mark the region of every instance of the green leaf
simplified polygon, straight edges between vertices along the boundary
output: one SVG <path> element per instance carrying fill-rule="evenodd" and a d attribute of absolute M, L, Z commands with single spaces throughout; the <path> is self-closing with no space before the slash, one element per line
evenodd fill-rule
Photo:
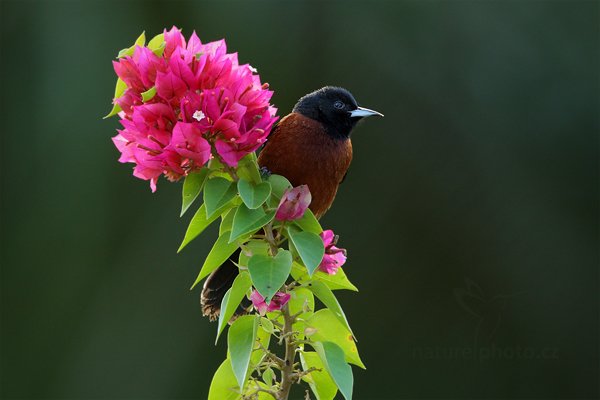
<path fill-rule="evenodd" d="M 240 398 L 239 389 L 235 375 L 234 375 L 230 360 L 226 358 L 214 374 L 209 391 L 208 400 L 236 400 Z"/>
<path fill-rule="evenodd" d="M 235 251 L 239 246 L 237 240 L 231 243 L 228 241 L 229 237 L 229 232 L 225 232 L 220 236 L 218 238 L 207 256 L 197 277 L 190 290 L 194 288 L 198 283 L 225 262 Z"/>
<path fill-rule="evenodd" d="M 228 333 L 228 347 L 231 359 L 231 366 L 239 387 L 243 389 L 246 379 L 250 358 L 256 338 L 259 318 L 255 315 L 246 315 L 236 319 L 230 327 Z"/>
<path fill-rule="evenodd" d="M 216 344 L 227 323 L 231 318 L 249 289 L 251 288 L 252 284 L 249 274 L 243 270 L 235 279 L 230 289 L 226 293 L 221 303 L 221 312 L 219 316 L 217 331 L 217 335 L 215 341 Z"/>
<path fill-rule="evenodd" d="M 325 306 L 331 310 L 335 316 L 342 324 L 351 333 L 354 338 L 356 338 L 351 329 L 349 325 L 345 315 L 337 299 L 333 293 L 323 282 L 318 281 L 314 281 L 310 284 L 309 288 Z"/>
<path fill-rule="evenodd" d="M 215 212 L 211 218 L 206 218 L 206 212 L 204 204 L 197 210 L 192 219 L 187 229 L 183 240 L 177 252 L 179 253 L 182 249 L 194 239 L 201 233 L 224 212 L 233 206 L 229 202 Z"/>
<path fill-rule="evenodd" d="M 212 178 L 205 183 L 204 192 L 204 203 L 206 207 L 206 217 L 211 218 L 217 210 L 234 198 L 236 194 L 236 188 L 232 181 L 222 178 Z"/>
<path fill-rule="evenodd" d="M 260 321 L 260 325 L 261 327 L 264 331 L 269 333 L 272 334 L 275 332 L 273 323 L 267 318 L 263 317 L 261 317 Z"/>
<path fill-rule="evenodd" d="M 126 83 L 120 78 L 118 78 L 116 84 L 114 96 L 115 99 L 121 97 L 124 93 L 126 91 L 127 87 Z"/>
<path fill-rule="evenodd" d="M 272 298 L 286 281 L 290 273 L 292 262 L 292 256 L 290 252 L 285 250 L 280 249 L 275 257 L 271 257 L 267 255 L 257 254 L 251 257 L 248 263 L 248 268 L 254 285 L 258 292 L 264 297 L 268 304 Z"/>
<path fill-rule="evenodd" d="M 358 292 L 358 288 L 349 281 L 343 269 L 340 267 L 335 275 L 330 275 L 327 273 L 322 271 L 318 271 L 312 278 L 323 282 L 332 290 L 346 289 Z"/>
<path fill-rule="evenodd" d="M 353 376 L 351 367 L 346 363 L 343 350 L 336 344 L 332 342 L 316 342 L 312 344 L 320 358 L 325 368 L 336 384 L 346 400 L 352 400 L 353 382 Z"/>
<path fill-rule="evenodd" d="M 267 182 L 262 182 L 258 184 L 254 184 L 249 181 L 244 179 L 240 179 L 237 185 L 238 191 L 242 200 L 246 206 L 250 209 L 256 209 L 259 207 L 267 200 L 271 193 L 271 185 Z"/>
<path fill-rule="evenodd" d="M 272 189 L 272 192 L 276 197 L 281 198 L 285 190 L 292 187 L 291 183 L 284 177 L 280 175 L 275 174 L 271 174 L 268 179 L 268 181 L 271 185 Z"/>
<path fill-rule="evenodd" d="M 154 51 L 159 50 L 162 46 L 164 49 L 164 42 L 165 44 L 164 37 L 164 32 L 153 37 L 149 42 L 147 46 L 150 50 Z"/>
<path fill-rule="evenodd" d="M 311 316 L 314 310 L 315 306 L 313 293 L 309 290 L 302 287 L 298 287 L 293 290 L 290 293 L 291 296 L 288 304 L 289 306 L 290 314 L 293 315 L 299 312 L 305 308 L 305 306 L 310 310 L 303 313 L 299 315 L 299 318 L 304 319 L 308 318 L 310 313 Z"/>
<path fill-rule="evenodd" d="M 293 330 L 299 333 L 297 336 L 298 340 L 303 340 L 305 336 L 305 327 L 306 329 L 305 321 L 312 315 L 315 308 L 313 293 L 307 289 L 302 287 L 298 287 L 290 292 L 291 297 L 288 303 L 289 311 L 292 316 L 302 311 L 293 325 Z"/>
<path fill-rule="evenodd" d="M 262 377 L 265 383 L 269 386 L 271 386 L 273 383 L 275 377 L 274 372 L 271 368 L 267 368 L 262 374 Z"/>
<path fill-rule="evenodd" d="M 308 327 L 311 333 L 310 337 L 311 341 L 320 342 L 330 341 L 338 345 L 344 352 L 346 361 L 365 369 L 367 369 L 360 358 L 356 344 L 350 331 L 343 326 L 330 309 L 321 309 L 313 314 L 311 317 L 306 320 L 306 327 Z"/>
<path fill-rule="evenodd" d="M 163 41 L 157 49 L 153 50 L 153 52 L 156 56 L 161 57 L 162 57 L 166 45 L 167 44 Z"/>
<path fill-rule="evenodd" d="M 124 81 L 119 78 L 118 77 L 116 84 L 115 90 L 113 98 L 113 106 L 110 112 L 105 116 L 102 118 L 104 119 L 108 118 L 117 114 L 122 110 L 120 106 L 118 104 L 114 103 L 114 100 L 117 99 L 122 96 L 125 91 L 127 88 L 127 86 Z"/>
<path fill-rule="evenodd" d="M 346 290 L 359 291 L 348 279 L 343 269 L 340 267 L 335 275 L 331 275 L 319 270 L 310 277 L 305 267 L 295 262 L 294 262 L 291 274 L 294 279 L 300 282 L 319 281 L 325 283 L 331 290 L 348 289 Z"/>
<path fill-rule="evenodd" d="M 132 47 L 126 48 L 120 50 L 117 56 L 117 58 L 121 58 L 126 56 L 130 56 L 133 54 L 133 50 Z"/>
<path fill-rule="evenodd" d="M 276 214 L 274 210 L 266 214 L 262 208 L 258 208 L 253 210 L 248 208 L 243 204 L 241 204 L 236 211 L 231 231 L 230 241 L 233 241 L 242 236 L 254 232 L 264 226 L 272 220 Z"/>
<path fill-rule="evenodd" d="M 239 257 L 239 265 L 243 266 L 247 266 L 248 262 L 252 255 L 257 254 L 261 254 L 266 255 L 268 254 L 269 246 L 265 241 L 261 240 L 251 240 L 244 244 Z"/>
<path fill-rule="evenodd" d="M 233 181 L 230 176 L 229 173 L 222 170 L 211 170 L 210 174 L 209 175 L 209 179 L 216 178 L 220 178 L 224 179 L 233 183 Z M 236 187 L 235 184 L 234 187 Z"/>
<path fill-rule="evenodd" d="M 223 235 L 222 234 L 231 230 L 234 216 L 235 214 L 236 209 L 231 209 L 225 213 L 221 216 L 222 220 L 220 224 L 219 231 L 219 235 Z"/>
<path fill-rule="evenodd" d="M 260 348 L 259 343 L 265 348 L 269 348 L 271 333 L 269 333 L 265 330 L 261 328 L 257 330 L 256 340 L 253 352 L 250 359 L 250 364 L 251 368 L 255 367 L 263 361 L 266 355 L 262 350 L 255 350 Z"/>
<path fill-rule="evenodd" d="M 136 40 L 134 44 L 134 45 L 139 46 L 144 46 L 146 41 L 145 35 L 145 31 L 143 31 L 139 37 Z"/>
<path fill-rule="evenodd" d="M 154 85 L 153 87 L 146 91 L 141 93 L 142 99 L 143 103 L 147 102 L 153 98 L 156 94 L 156 88 Z"/>
<path fill-rule="evenodd" d="M 320 371 L 314 371 L 309 374 L 304 376 L 302 379 L 307 382 L 318 400 L 333 400 L 337 392 L 337 386 L 326 370 L 320 358 L 316 352 L 305 351 L 300 353 L 300 358 L 303 370 L 305 371 L 312 367 L 322 370 Z"/>
<path fill-rule="evenodd" d="M 106 119 L 115 115 L 116 115 L 123 110 L 121 108 L 118 104 L 115 103 L 110 111 L 107 115 L 102 118 L 105 119 Z"/>
<path fill-rule="evenodd" d="M 182 195 L 182 207 L 180 215 L 182 217 L 187 210 L 199 195 L 205 182 L 208 175 L 208 169 L 204 167 L 198 171 L 191 173 L 186 176 L 183 184 Z"/>
<path fill-rule="evenodd" d="M 208 162 L 208 168 L 212 171 L 219 171 L 224 169 L 224 165 L 220 162 L 218 158 L 214 157 Z"/>
<path fill-rule="evenodd" d="M 141 32 L 143 33 L 136 39 L 135 43 L 131 47 L 123 49 L 119 52 L 117 58 L 120 58 L 133 55 L 136 46 L 144 46 L 145 42 L 145 32 Z"/>
<path fill-rule="evenodd" d="M 250 153 L 241 160 L 240 161 L 237 168 L 237 174 L 240 178 L 257 184 L 262 181 L 261 175 L 256 161 L 256 157 L 255 153 Z"/>
<path fill-rule="evenodd" d="M 320 236 L 314 233 L 305 231 L 303 232 L 288 228 L 288 234 L 290 239 L 303 262 L 307 269 L 310 276 L 312 275 L 322 261 L 325 251 L 323 241 Z"/>
<path fill-rule="evenodd" d="M 153 52 L 156 56 L 161 57 L 162 57 L 166 46 L 166 42 L 164 42 L 155 50 L 153 50 Z"/>
<path fill-rule="evenodd" d="M 311 232 L 316 234 L 320 234 L 323 230 L 320 224 L 310 209 L 307 209 L 304 214 L 301 218 L 294 221 L 294 223 L 298 226 L 304 231 Z"/>

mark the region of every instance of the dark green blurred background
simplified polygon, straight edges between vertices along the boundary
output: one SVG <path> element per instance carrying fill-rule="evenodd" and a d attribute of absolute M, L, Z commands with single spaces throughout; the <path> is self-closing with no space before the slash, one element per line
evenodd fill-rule
<path fill-rule="evenodd" d="M 160 181 L 158 193 L 151 194 L 148 184 L 132 177 L 130 167 L 117 163 L 118 154 L 110 139 L 119 123 L 99 118 L 109 111 L 115 78 L 110 62 L 118 50 L 131 44 L 143 29 L 151 36 L 176 23 L 188 36 L 195 28 L 203 41 L 226 38 L 231 51 L 239 51 L 241 62 L 250 62 L 276 92 L 273 101 L 285 115 L 300 95 L 329 83 L 349 88 L 362 105 L 385 112 L 386 118 L 366 120 L 353 135 L 355 159 L 334 206 L 322 222 L 339 233 L 350 257 L 345 270 L 362 292 L 340 294 L 368 370 L 355 370 L 355 399 L 464 398 L 596 398 L 598 394 L 598 183 L 599 3 L 594 1 L 259 2 L 1 1 L 2 219 L 2 280 L 1 396 L 18 399 L 123 399 L 206 398 L 211 375 L 225 356 L 224 340 L 214 348 L 215 325 L 200 316 L 197 291 L 187 291 L 216 235 L 213 229 L 179 255 L 175 254 L 191 214 L 179 219 L 181 185 Z"/>

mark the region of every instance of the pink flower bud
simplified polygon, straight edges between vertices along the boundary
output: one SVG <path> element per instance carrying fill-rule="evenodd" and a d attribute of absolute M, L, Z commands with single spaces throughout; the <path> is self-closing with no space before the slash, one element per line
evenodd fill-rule
<path fill-rule="evenodd" d="M 256 308 L 260 315 L 264 315 L 268 312 L 279 310 L 288 302 L 291 296 L 287 293 L 277 292 L 271 300 L 270 304 L 267 305 L 263 296 L 257 291 L 253 290 L 251 294 L 250 298 L 255 308 Z"/>
<path fill-rule="evenodd" d="M 283 221 L 290 221 L 302 218 L 312 199 L 311 194 L 307 185 L 301 185 L 291 189 L 287 189 L 284 193 L 277 209 L 275 219 Z"/>

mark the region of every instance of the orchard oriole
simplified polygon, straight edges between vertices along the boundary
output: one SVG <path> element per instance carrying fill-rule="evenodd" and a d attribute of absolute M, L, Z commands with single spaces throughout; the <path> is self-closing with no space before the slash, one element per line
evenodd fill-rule
<path fill-rule="evenodd" d="M 290 114 L 286 116 L 275 126 L 258 158 L 258 164 L 269 172 L 286 177 L 294 187 L 306 184 L 311 192 L 312 200 L 309 207 L 318 219 L 332 206 L 339 185 L 345 177 L 352 158 L 352 147 L 350 135 L 359 120 L 365 117 L 378 115 L 383 117 L 381 113 L 359 106 L 350 92 L 342 88 L 327 86 L 303 96 L 297 103 Z M 205 282 L 201 295 L 202 312 L 212 320 L 218 317 L 223 297 L 239 273 L 238 267 L 229 259 L 210 275 Z M 236 311 L 237 315 L 245 313 L 250 304 L 247 300 L 242 302 Z M 239 255 L 239 250 L 232 257 Z"/>

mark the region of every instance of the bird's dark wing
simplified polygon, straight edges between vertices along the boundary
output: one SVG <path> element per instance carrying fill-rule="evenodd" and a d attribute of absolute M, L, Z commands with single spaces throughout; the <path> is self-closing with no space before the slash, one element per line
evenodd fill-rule
<path fill-rule="evenodd" d="M 201 303 L 203 315 L 207 316 L 212 320 L 216 320 L 220 312 L 220 308 L 222 300 L 227 291 L 231 288 L 233 282 L 239 273 L 238 267 L 234 264 L 232 260 L 228 259 L 216 270 L 211 273 L 205 282 L 201 295 Z M 251 303 L 248 299 L 244 298 L 232 318 L 246 314 Z M 239 249 L 230 257 L 236 260 L 239 256 L 240 250 Z"/>
<path fill-rule="evenodd" d="M 339 183 L 340 183 L 340 184 L 344 182 L 348 174 L 348 169 L 346 172 Z"/>

